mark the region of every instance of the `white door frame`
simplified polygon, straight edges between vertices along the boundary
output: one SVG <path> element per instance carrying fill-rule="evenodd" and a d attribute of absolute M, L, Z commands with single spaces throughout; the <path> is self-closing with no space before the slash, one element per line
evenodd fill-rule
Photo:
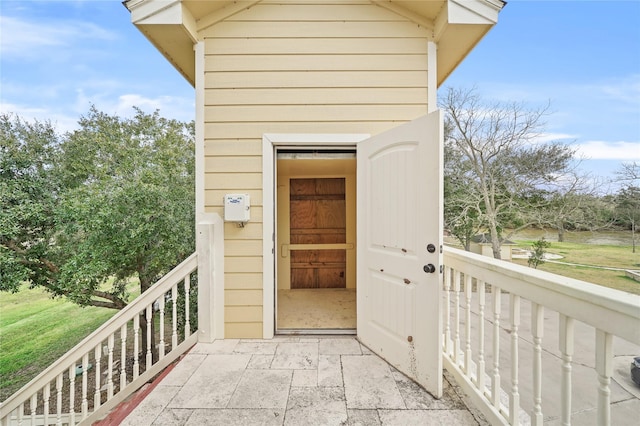
<path fill-rule="evenodd" d="M 316 147 L 320 150 L 335 147 L 354 147 L 360 142 L 369 138 L 370 134 L 264 134 L 262 146 L 263 194 L 263 339 L 273 338 L 275 330 L 275 291 L 276 287 L 275 252 L 275 221 L 276 217 L 275 182 L 276 167 L 275 162 L 275 149 L 286 147 L 298 147 L 304 149 Z"/>

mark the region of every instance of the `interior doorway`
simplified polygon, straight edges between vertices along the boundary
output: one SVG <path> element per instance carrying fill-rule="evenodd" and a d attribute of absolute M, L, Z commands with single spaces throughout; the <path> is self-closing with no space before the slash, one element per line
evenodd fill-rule
<path fill-rule="evenodd" d="M 276 157 L 277 180 L 276 263 L 277 290 L 276 299 L 276 332 L 281 333 L 355 333 L 357 320 L 356 315 L 356 253 L 355 249 L 356 231 L 356 161 L 355 150 L 288 150 L 278 150 Z"/>

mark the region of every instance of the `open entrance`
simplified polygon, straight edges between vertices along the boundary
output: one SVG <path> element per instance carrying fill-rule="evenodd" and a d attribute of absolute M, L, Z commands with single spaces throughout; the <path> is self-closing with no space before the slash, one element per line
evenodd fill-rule
<path fill-rule="evenodd" d="M 356 315 L 356 255 L 355 250 L 356 228 L 356 155 L 354 150 L 288 150 L 278 150 L 276 157 L 277 179 L 277 211 L 276 248 L 277 262 L 276 327 L 278 333 L 355 333 L 357 320 Z"/>

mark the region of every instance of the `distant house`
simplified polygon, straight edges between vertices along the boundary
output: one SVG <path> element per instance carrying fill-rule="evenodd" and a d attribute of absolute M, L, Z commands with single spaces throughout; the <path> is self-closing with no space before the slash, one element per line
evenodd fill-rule
<path fill-rule="evenodd" d="M 483 233 L 473 237 L 470 246 L 470 251 L 474 253 L 480 254 L 486 256 L 493 257 L 493 253 L 491 239 L 490 235 L 487 235 Z M 508 240 L 503 240 L 501 244 L 501 259 L 506 260 L 512 260 L 512 248 L 517 244 L 515 242 Z"/>
<path fill-rule="evenodd" d="M 199 226 L 225 221 L 213 240 L 198 239 L 197 253 L 216 253 L 206 272 L 199 270 L 201 297 L 199 325 L 201 341 L 223 338 L 272 338 L 276 333 L 357 333 L 362 342 L 441 395 L 440 312 L 442 269 L 442 116 L 437 107 L 437 89 L 498 20 L 498 14 L 505 4 L 502 0 L 350 1 L 265 0 L 261 1 L 206 1 L 126 0 L 134 24 L 195 88 L 196 160 L 196 218 Z M 414 351 L 430 354 L 417 372 L 411 361 Z"/>

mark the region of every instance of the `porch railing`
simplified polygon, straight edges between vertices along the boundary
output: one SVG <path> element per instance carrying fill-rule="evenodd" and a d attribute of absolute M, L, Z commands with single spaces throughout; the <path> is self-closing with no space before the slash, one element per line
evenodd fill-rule
<path fill-rule="evenodd" d="M 160 280 L 21 389 L 0 405 L 0 424 L 4 426 L 13 425 L 61 425 L 90 424 L 101 417 L 152 378 L 197 342 L 196 327 L 189 318 L 193 316 L 192 292 L 195 288 L 198 259 L 195 252 Z"/>
<path fill-rule="evenodd" d="M 527 424 L 540 425 L 548 419 L 567 425 L 572 423 L 572 403 L 579 391 L 594 399 L 591 405 L 597 415 L 597 425 L 611 425 L 611 404 L 614 343 L 636 349 L 640 343 L 640 296 L 627 293 L 447 247 L 444 253 L 443 351 L 444 365 L 492 424 Z M 573 389 L 571 384 L 578 367 L 583 373 L 580 377 L 580 389 Z M 588 387 L 584 385 L 586 364 L 593 369 L 587 376 Z M 548 341 L 545 332 L 551 335 Z"/>

